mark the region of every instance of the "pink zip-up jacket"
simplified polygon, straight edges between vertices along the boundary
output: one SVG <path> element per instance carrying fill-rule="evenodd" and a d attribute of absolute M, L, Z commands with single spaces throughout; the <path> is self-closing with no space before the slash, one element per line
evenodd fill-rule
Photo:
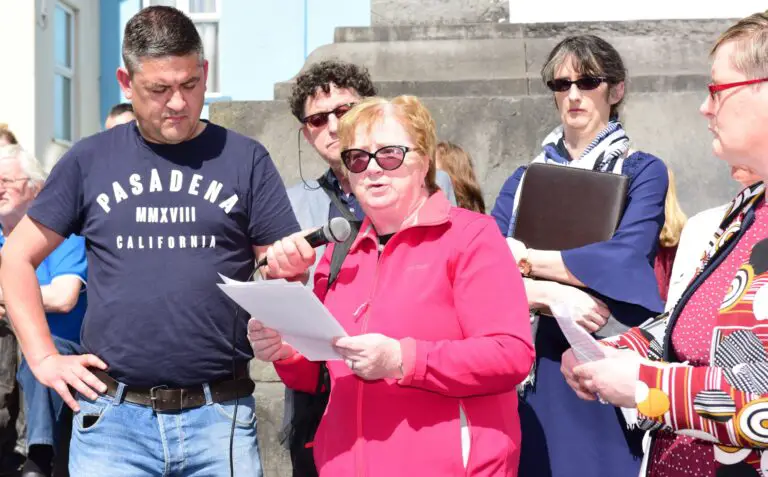
<path fill-rule="evenodd" d="M 377 235 L 366 218 L 333 286 L 326 291 L 332 246 L 326 252 L 315 272 L 315 293 L 351 336 L 377 332 L 401 342 L 404 378 L 367 381 L 356 376 L 342 360 L 327 363 L 331 379 L 330 401 L 315 437 L 314 454 L 320 477 L 465 476 L 517 476 L 521 439 L 515 386 L 525 378 L 534 360 L 527 301 L 522 281 L 510 250 L 492 218 L 453 206 L 439 193 L 433 194 L 387 243 L 379 256 Z M 319 365 L 298 354 L 274 364 L 277 372 L 288 387 L 305 392 L 314 392 L 318 379 Z"/>

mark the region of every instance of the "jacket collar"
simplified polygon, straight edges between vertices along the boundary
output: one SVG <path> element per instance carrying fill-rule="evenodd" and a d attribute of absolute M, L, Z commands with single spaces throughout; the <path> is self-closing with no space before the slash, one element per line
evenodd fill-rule
<path fill-rule="evenodd" d="M 404 230 L 411 228 L 422 226 L 432 226 L 444 224 L 450 220 L 450 211 L 452 206 L 443 192 L 437 191 L 430 196 L 411 216 L 407 217 L 396 234 L 398 234 Z M 351 251 L 357 249 L 364 240 L 371 240 L 378 245 L 378 236 L 369 217 L 365 217 L 359 232 L 351 247 Z"/>

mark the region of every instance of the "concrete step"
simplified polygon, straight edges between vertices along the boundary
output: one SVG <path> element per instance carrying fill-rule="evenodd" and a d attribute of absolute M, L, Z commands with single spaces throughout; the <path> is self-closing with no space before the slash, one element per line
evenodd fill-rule
<path fill-rule="evenodd" d="M 329 59 L 339 59 L 366 66 L 375 80 L 382 83 L 382 91 L 405 92 L 437 96 L 460 95 L 463 90 L 475 95 L 516 95 L 526 93 L 540 94 L 544 88 L 537 78 L 552 48 L 563 36 L 579 33 L 595 33 L 605 38 L 621 53 L 631 77 L 636 79 L 637 91 L 656 91 L 662 87 L 688 90 L 705 84 L 700 77 L 708 75 L 710 67 L 709 51 L 718 34 L 727 27 L 728 20 L 663 20 L 601 23 L 568 23 L 527 25 L 497 24 L 410 26 L 336 29 L 336 43 L 320 47 L 311 53 L 303 69 L 314 63 Z M 275 85 L 275 98 L 284 98 L 291 86 L 293 79 Z"/>
<path fill-rule="evenodd" d="M 392 97 L 403 94 L 431 97 L 494 96 L 526 96 L 551 95 L 550 91 L 538 76 L 528 75 L 528 77 L 500 79 L 476 79 L 433 81 L 375 81 L 379 96 Z M 627 87 L 633 92 L 694 91 L 704 91 L 710 79 L 708 74 L 682 72 L 674 74 L 663 73 L 632 76 L 627 83 Z M 288 100 L 294 83 L 286 82 L 275 84 L 274 97 L 278 100 Z"/>
<path fill-rule="evenodd" d="M 462 24 L 381 26 L 365 27 L 340 27 L 335 30 L 334 43 L 351 42 L 381 42 L 425 40 L 430 41 L 453 40 L 488 39 L 560 38 L 572 35 L 589 33 L 605 37 L 632 36 L 639 37 L 655 36 L 691 38 L 696 37 L 711 41 L 733 24 L 733 20 L 638 20 L 634 21 L 594 22 L 541 23 L 529 24 L 491 23 Z"/>

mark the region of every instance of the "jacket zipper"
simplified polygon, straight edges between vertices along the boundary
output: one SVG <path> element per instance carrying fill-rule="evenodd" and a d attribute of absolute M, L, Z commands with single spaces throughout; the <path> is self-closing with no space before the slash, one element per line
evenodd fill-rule
<path fill-rule="evenodd" d="M 686 290 L 676 304 L 669 318 L 664 338 L 662 359 L 667 362 L 671 362 L 672 354 L 672 350 L 671 337 L 673 328 L 683 309 L 692 296 L 704 282 L 730 254 L 738 242 L 750 227 L 754 221 L 754 208 L 747 213 L 742 221 L 741 228 L 736 236 L 722 249 L 716 254 L 702 273 L 697 276 L 688 286 Z M 652 438 L 648 451 L 648 463 L 646 467 L 646 477 L 650 475 L 651 463 L 650 459 L 652 458 L 656 439 Z"/>
<path fill-rule="evenodd" d="M 363 434 L 362 411 L 362 404 L 364 387 L 364 383 L 362 379 L 358 377 L 357 407 L 357 418 L 358 456 L 356 460 L 358 464 L 357 473 L 358 477 L 364 477 L 363 455 L 362 442 Z M 385 252 L 388 242 L 382 249 L 380 254 L 377 259 L 372 290 L 366 303 L 362 304 L 356 312 L 364 314 L 360 334 L 366 334 L 370 315 L 372 302 L 375 296 L 379 275 L 380 264 Z"/>

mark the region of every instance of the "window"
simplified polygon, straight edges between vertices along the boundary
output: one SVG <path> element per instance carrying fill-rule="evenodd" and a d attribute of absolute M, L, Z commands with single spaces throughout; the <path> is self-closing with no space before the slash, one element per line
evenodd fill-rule
<path fill-rule="evenodd" d="M 74 134 L 73 128 L 74 122 L 74 87 L 75 67 L 74 42 L 75 18 L 73 10 L 61 3 L 57 3 L 55 7 L 54 20 L 54 57 L 55 61 L 54 74 L 54 139 L 65 142 L 72 142 Z"/>
<path fill-rule="evenodd" d="M 219 23 L 221 11 L 221 0 L 144 0 L 144 7 L 158 5 L 175 7 L 188 15 L 194 23 L 200 35 L 203 45 L 205 57 L 209 64 L 207 86 L 207 93 L 219 93 L 218 45 L 219 31 Z"/>

